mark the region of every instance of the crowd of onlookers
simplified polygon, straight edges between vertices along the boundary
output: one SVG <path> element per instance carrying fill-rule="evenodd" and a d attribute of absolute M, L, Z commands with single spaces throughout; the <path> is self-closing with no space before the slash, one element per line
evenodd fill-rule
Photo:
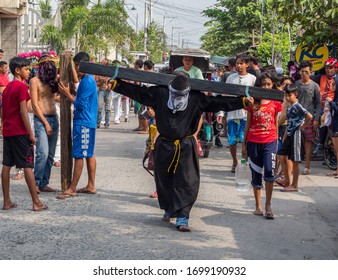
<path fill-rule="evenodd" d="M 76 196 L 77 192 L 84 193 L 96 193 L 95 184 L 96 161 L 94 156 L 95 132 L 102 125 L 108 129 L 111 123 L 118 125 L 121 121 L 128 122 L 131 103 L 138 118 L 139 126 L 133 130 L 141 134 L 149 134 L 149 124 L 155 126 L 154 113 L 151 108 L 132 100 L 126 96 L 119 93 L 116 80 L 103 77 L 95 77 L 79 72 L 79 61 L 89 61 L 89 56 L 82 52 L 74 57 L 74 69 L 77 93 L 76 98 L 71 94 L 69 86 L 57 80 L 56 54 L 41 54 L 38 58 L 34 76 L 30 68 L 30 62 L 22 57 L 15 57 L 9 63 L 2 61 L 2 50 L 0 50 L 0 78 L 1 108 L 3 117 L 2 126 L 4 139 L 3 182 L 4 204 L 3 209 L 11 209 L 17 207 L 9 198 L 9 171 L 11 166 L 16 165 L 20 174 L 24 176 L 31 192 L 33 203 L 33 210 L 38 211 L 46 209 L 37 196 L 38 192 L 56 192 L 57 190 L 48 186 L 52 165 L 61 166 L 54 160 L 59 132 L 59 126 L 57 105 L 59 94 L 63 94 L 74 105 L 73 144 L 73 155 L 75 162 L 73 179 L 68 189 L 57 197 L 61 199 Z M 330 135 L 334 151 L 338 150 L 338 124 L 337 109 L 338 95 L 336 86 L 338 79 L 337 73 L 338 65 L 336 58 L 326 59 L 322 73 L 312 73 L 312 61 L 301 61 L 298 66 L 293 62 L 288 63 L 287 70 L 270 65 L 262 67 L 256 57 L 241 54 L 234 58 L 230 58 L 225 70 L 217 72 L 219 82 L 270 89 L 276 89 L 284 92 L 284 102 L 265 99 L 255 100 L 246 104 L 245 108 L 228 112 L 218 112 L 214 114 L 214 122 L 225 122 L 225 132 L 232 161 L 231 172 L 235 173 L 238 164 L 237 145 L 241 147 L 241 157 L 248 159 L 252 175 L 251 182 L 256 203 L 254 214 L 260 216 L 264 215 L 268 219 L 274 218 L 271 208 L 271 201 L 274 184 L 282 185 L 282 192 L 297 192 L 299 174 L 307 175 L 311 173 L 311 158 L 314 153 L 320 153 L 323 148 L 325 138 Z M 175 70 L 175 74 L 180 75 L 184 72 L 189 78 L 204 79 L 203 74 L 194 64 L 194 58 L 190 56 L 182 56 L 182 66 Z M 87 162 L 89 175 L 88 184 L 85 188 L 76 191 L 76 186 L 81 175 L 84 158 Z M 154 72 L 154 65 L 151 60 L 135 60 L 134 69 Z M 176 112 L 175 106 L 184 104 L 185 93 L 174 98 L 169 98 L 167 106 Z M 197 129 L 191 136 L 199 143 L 198 134 L 204 121 L 202 116 L 196 125 Z M 263 182 L 266 192 L 265 215 L 260 200 Z M 130 81 L 130 83 L 150 88 L 155 85 Z M 313 151 L 312 143 L 315 138 L 319 138 L 317 148 Z M 216 135 L 215 146 L 222 147 L 221 139 Z M 327 174 L 338 178 L 338 170 Z M 300 171 L 300 162 L 305 159 L 304 169 Z M 173 90 L 168 84 L 169 91 L 176 94 L 181 90 Z M 36 144 L 36 150 L 31 151 L 31 144 Z M 119 65 L 119 61 L 114 61 L 112 65 Z M 181 92 L 190 91 L 189 86 Z M 156 191 L 151 197 L 157 197 Z M 32 117 L 29 122 L 29 111 Z M 77 81 L 80 76 L 81 83 Z M 77 137 L 81 140 L 78 144 Z"/>

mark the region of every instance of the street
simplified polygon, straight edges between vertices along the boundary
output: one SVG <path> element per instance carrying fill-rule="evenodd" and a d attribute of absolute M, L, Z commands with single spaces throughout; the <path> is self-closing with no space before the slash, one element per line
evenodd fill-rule
<path fill-rule="evenodd" d="M 163 213 L 159 208 L 157 200 L 148 197 L 155 189 L 154 179 L 142 168 L 142 161 L 147 135 L 141 135 L 131 131 L 137 126 L 137 120 L 133 115 L 129 123 L 111 124 L 109 129 L 98 129 L 96 144 L 97 169 L 96 182 L 98 195 L 81 194 L 77 197 L 60 200 L 56 199 L 56 193 L 40 193 L 41 200 L 48 205 L 49 210 L 41 212 L 33 212 L 30 196 L 24 180 L 17 181 L 11 180 L 11 201 L 18 203 L 18 208 L 8 211 L 0 211 L 0 259 L 25 260 L 64 260 L 69 259 L 82 260 L 164 260 L 214 260 L 230 259 L 235 260 L 309 260 L 338 259 L 338 180 L 325 175 L 330 171 L 319 162 L 312 162 L 312 174 L 300 177 L 300 193 L 281 193 L 280 187 L 276 187 L 273 195 L 272 206 L 275 216 L 273 221 L 252 214 L 254 207 L 253 192 L 237 192 L 234 185 L 234 174 L 230 173 L 231 163 L 229 151 L 226 147 L 226 138 L 221 138 L 224 148 L 212 148 L 209 157 L 200 159 L 201 183 L 199 197 L 192 210 L 190 220 L 191 233 L 183 233 L 176 230 L 174 222 L 168 223 L 160 221 Z M 60 187 L 60 168 L 53 167 L 50 187 Z M 87 179 L 85 167 L 78 188 L 84 187 Z M 2 144 L 0 152 L 2 158 Z"/>

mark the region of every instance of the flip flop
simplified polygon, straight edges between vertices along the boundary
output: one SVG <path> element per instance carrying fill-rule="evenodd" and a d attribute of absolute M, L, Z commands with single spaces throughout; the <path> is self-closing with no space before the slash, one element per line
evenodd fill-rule
<path fill-rule="evenodd" d="M 18 207 L 19 206 L 15 203 L 12 203 L 9 207 L 5 208 L 4 206 L 2 209 L 3 210 L 10 210 Z"/>
<path fill-rule="evenodd" d="M 275 181 L 276 183 L 284 188 L 287 187 L 287 186 L 284 181 L 283 179 L 276 179 Z"/>
<path fill-rule="evenodd" d="M 92 194 L 97 194 L 97 192 L 95 191 L 90 191 L 87 187 L 83 187 L 85 188 L 82 188 L 78 190 L 77 189 L 77 193 L 81 193 Z"/>
<path fill-rule="evenodd" d="M 286 188 L 279 190 L 282 192 L 298 192 L 298 189 L 297 189 L 290 187 L 284 187 Z"/>
<path fill-rule="evenodd" d="M 65 200 L 65 199 L 78 196 L 77 194 L 61 194 L 56 197 L 58 199 Z"/>
<path fill-rule="evenodd" d="M 37 208 L 33 208 L 33 211 L 43 211 L 48 209 L 48 206 L 44 205 L 42 206 Z"/>
<path fill-rule="evenodd" d="M 336 176 L 334 177 L 338 176 L 338 175 L 335 171 L 333 172 L 327 173 L 327 176 Z"/>
<path fill-rule="evenodd" d="M 263 211 L 261 210 L 256 210 L 252 212 L 254 213 L 253 214 L 257 216 L 263 216 Z"/>

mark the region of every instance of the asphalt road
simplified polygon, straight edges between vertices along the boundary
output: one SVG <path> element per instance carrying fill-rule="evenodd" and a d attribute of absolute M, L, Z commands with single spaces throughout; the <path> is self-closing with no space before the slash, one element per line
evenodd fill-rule
<path fill-rule="evenodd" d="M 338 259 L 338 180 L 325 175 L 329 171 L 318 162 L 313 162 L 312 174 L 300 178 L 301 191 L 297 193 L 282 193 L 277 186 L 273 195 L 272 207 L 276 220 L 267 220 L 252 214 L 254 207 L 254 198 L 251 191 L 242 193 L 235 190 L 234 183 L 234 174 L 230 173 L 231 164 L 229 152 L 226 148 L 212 148 L 209 158 L 200 160 L 201 174 L 201 185 L 198 199 L 191 213 L 190 225 L 192 229 L 192 233 L 182 233 L 177 231 L 173 223 L 168 224 L 161 221 L 162 212 L 159 208 L 156 200 L 148 197 L 156 189 L 152 177 L 142 169 L 141 161 L 147 136 L 130 131 L 136 127 L 136 120 L 133 116 L 130 123 L 112 124 L 109 129 L 98 129 L 97 134 L 96 154 L 97 158 L 97 174 L 96 181 L 98 194 L 94 195 L 81 194 L 77 197 L 58 201 L 55 194 L 40 194 L 41 200 L 50 207 L 47 211 L 39 213 L 31 211 L 31 201 L 24 180 L 18 181 L 11 180 L 11 199 L 20 206 L 10 211 L 0 211 L 0 259 L 5 260 L 51 260 L 81 259 L 88 260 L 145 260 L 168 260 L 187 259 L 209 260 L 236 259 L 245 260 Z M 50 186 L 60 188 L 60 168 L 53 168 Z M 85 168 L 79 187 L 85 186 L 87 178 Z"/>

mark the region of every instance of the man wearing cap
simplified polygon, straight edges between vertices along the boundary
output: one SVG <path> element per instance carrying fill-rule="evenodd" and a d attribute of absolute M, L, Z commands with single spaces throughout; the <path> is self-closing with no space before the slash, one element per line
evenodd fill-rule
<path fill-rule="evenodd" d="M 247 98 L 216 96 L 218 97 L 207 96 L 203 93 L 195 90 L 191 90 L 188 77 L 184 73 L 180 72 L 167 86 L 141 87 L 119 80 L 115 89 L 116 92 L 123 94 L 145 105 L 153 108 L 156 114 L 156 119 L 159 136 L 156 141 L 154 157 L 155 165 L 155 181 L 160 206 L 165 212 L 162 220 L 168 222 L 172 218 L 176 218 L 176 226 L 179 231 L 190 231 L 188 224 L 190 211 L 197 198 L 200 182 L 199 163 L 196 145 L 196 141 L 193 135 L 198 128 L 198 123 L 203 112 L 217 112 L 221 110 L 228 111 L 243 108 L 248 101 Z M 251 97 L 250 102 L 254 101 Z"/>

